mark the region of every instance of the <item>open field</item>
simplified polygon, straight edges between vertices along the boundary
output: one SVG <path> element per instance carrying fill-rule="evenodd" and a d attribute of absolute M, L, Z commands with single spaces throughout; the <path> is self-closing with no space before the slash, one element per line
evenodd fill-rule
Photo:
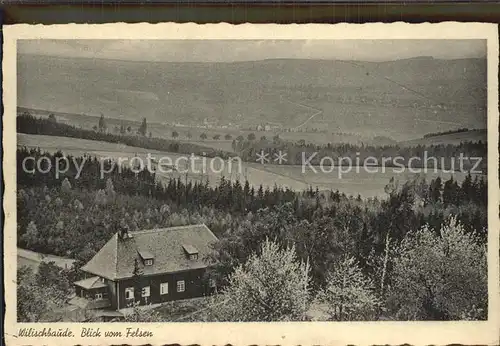
<path fill-rule="evenodd" d="M 240 167 L 236 162 L 230 167 L 227 163 L 223 167 L 217 162 L 214 163 L 215 171 L 211 170 L 208 162 L 207 169 L 203 174 L 201 160 L 187 173 L 178 172 L 187 169 L 186 158 L 190 156 L 174 153 L 157 151 L 117 144 L 104 142 L 71 138 L 52 136 L 21 134 L 17 134 L 18 146 L 24 146 L 34 148 L 38 147 L 49 152 L 61 151 L 67 155 L 81 156 L 88 154 L 102 158 L 110 158 L 115 160 L 122 159 L 125 165 L 130 163 L 125 161 L 137 156 L 145 162 L 148 152 L 152 157 L 157 159 L 161 157 L 168 158 L 173 161 L 179 160 L 178 171 L 163 170 L 164 172 L 157 171 L 157 175 L 160 179 L 167 180 L 170 178 L 179 178 L 205 182 L 206 181 L 213 185 L 217 184 L 222 176 L 233 181 L 249 179 L 250 184 L 258 187 L 261 183 L 264 187 L 272 188 L 275 184 L 297 190 L 303 190 L 309 186 L 305 183 L 277 174 L 259 169 L 257 164 L 253 166 L 243 162 Z M 220 173 L 215 173 L 221 168 L 224 168 Z"/>
<path fill-rule="evenodd" d="M 315 171 L 309 167 L 305 167 L 304 172 L 301 166 L 265 165 L 262 169 L 303 183 L 315 187 L 317 186 L 320 190 L 338 190 L 349 195 L 355 195 L 359 194 L 364 197 L 385 196 L 384 188 L 388 183 L 391 178 L 395 178 L 401 184 L 418 176 L 423 176 L 429 181 L 438 177 L 448 180 L 451 176 L 460 183 L 466 177 L 466 173 L 454 172 L 453 174 L 446 171 L 430 169 L 426 172 L 410 172 L 408 169 L 400 173 L 398 168 L 386 167 L 370 167 L 368 172 L 361 167 L 352 167 L 351 171 L 347 173 L 339 172 L 339 168 L 335 167 L 332 172 L 322 172 L 319 167 L 314 167 Z M 375 170 L 377 173 L 370 173 Z M 326 167 L 325 171 L 329 168 L 330 167 Z M 347 167 L 342 168 L 347 170 Z"/>
<path fill-rule="evenodd" d="M 372 167 L 373 170 L 378 169 L 377 173 L 369 173 L 361 169 L 357 171 L 354 166 L 351 172 L 339 174 L 337 167 L 331 172 L 322 172 L 318 167 L 315 172 L 309 167 L 305 167 L 304 173 L 301 166 L 279 165 L 244 162 L 239 166 L 237 161 L 233 161 L 231 166 L 225 163 L 223 168 L 219 162 L 214 163 L 215 171 L 222 170 L 217 173 L 210 169 L 210 163 L 206 164 L 207 170 L 203 173 L 201 157 L 188 173 L 164 169 L 163 172 L 157 171 L 157 176 L 165 181 L 171 178 L 178 178 L 204 182 L 208 180 L 209 184 L 214 185 L 218 183 L 222 176 L 233 181 L 239 180 L 241 181 L 248 180 L 250 184 L 257 187 L 262 184 L 264 188 L 276 185 L 299 191 L 305 190 L 310 186 L 317 187 L 321 190 L 338 190 L 347 194 L 355 196 L 359 194 L 364 197 L 385 196 L 384 187 L 393 176 L 402 183 L 412 178 L 417 174 L 407 171 L 400 173 L 389 167 L 385 169 Z M 156 151 L 110 143 L 61 137 L 35 135 L 17 134 L 18 146 L 37 147 L 52 152 L 60 150 L 66 154 L 79 156 L 89 154 L 102 158 L 125 158 L 129 160 L 136 155 L 145 161 L 148 153 L 153 157 L 167 157 L 174 161 L 187 155 Z M 440 176 L 445 179 L 450 177 L 452 173 L 431 170 L 423 175 L 429 180 Z M 181 159 L 178 166 L 178 170 L 187 170 L 186 160 Z M 454 180 L 463 181 L 465 173 L 453 173 Z"/>
<path fill-rule="evenodd" d="M 153 150 L 137 147 L 128 146 L 123 144 L 114 143 L 76 138 L 54 136 L 42 135 L 35 135 L 19 133 L 17 135 L 17 146 L 37 147 L 49 151 L 55 151 L 60 150 L 72 155 L 83 155 L 87 153 L 101 157 L 105 157 L 109 152 L 115 156 L 121 153 L 125 155 L 143 154 L 144 155 L 148 153 L 155 154 L 161 154 L 161 152 Z M 179 154 L 171 154 L 175 156 Z"/>
<path fill-rule="evenodd" d="M 221 150 L 229 153 L 233 152 L 232 144 L 232 140 L 208 140 L 210 139 L 204 140 L 188 140 L 180 139 L 179 142 L 182 142 L 195 144 L 201 146 L 213 148 L 217 150 Z"/>

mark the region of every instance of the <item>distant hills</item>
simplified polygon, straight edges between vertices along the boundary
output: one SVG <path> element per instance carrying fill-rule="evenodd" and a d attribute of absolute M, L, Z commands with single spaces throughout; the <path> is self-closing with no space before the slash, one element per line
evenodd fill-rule
<path fill-rule="evenodd" d="M 68 113 L 83 114 L 136 121 L 146 117 L 149 122 L 192 125 L 204 123 L 246 127 L 269 124 L 275 127 L 306 130 L 314 128 L 335 132 L 349 132 L 367 136 L 385 136 L 399 141 L 420 137 L 427 133 L 465 127 L 472 129 L 486 127 L 486 59 L 441 60 L 425 57 L 386 62 L 370 62 L 280 59 L 227 63 L 189 63 L 135 62 L 25 55 L 18 57 L 18 106 Z"/>

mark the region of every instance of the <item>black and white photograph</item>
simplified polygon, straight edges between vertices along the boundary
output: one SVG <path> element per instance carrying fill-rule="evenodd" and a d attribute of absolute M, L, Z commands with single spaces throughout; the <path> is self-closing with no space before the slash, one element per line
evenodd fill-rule
<path fill-rule="evenodd" d="M 436 39 L 427 39 L 155 39 L 18 39 L 16 48 L 15 161 L 16 268 L 16 319 L 18 323 L 254 322 L 481 321 L 489 320 L 488 270 L 489 208 L 488 151 L 489 126 L 487 39 Z M 19 334 L 36 333 L 26 327 Z"/>

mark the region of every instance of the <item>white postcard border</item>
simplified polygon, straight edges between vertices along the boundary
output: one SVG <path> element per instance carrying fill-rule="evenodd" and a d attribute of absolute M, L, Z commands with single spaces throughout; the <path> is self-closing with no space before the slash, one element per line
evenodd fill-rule
<path fill-rule="evenodd" d="M 6 309 L 5 322 L 5 336 L 7 345 L 38 344 L 64 345 L 85 344 L 164 344 L 169 343 L 211 345 L 230 344 L 234 345 L 265 344 L 295 345 L 392 344 L 408 343 L 413 345 L 458 343 L 467 344 L 498 344 L 500 335 L 499 242 L 499 232 L 498 127 L 499 123 L 498 102 L 498 27 L 492 24 L 447 22 L 436 24 L 377 23 L 360 25 L 354 24 L 309 24 L 305 25 L 247 24 L 238 25 L 222 24 L 129 24 L 122 23 L 97 25 L 73 24 L 44 26 L 40 25 L 23 25 L 4 26 L 4 54 L 3 58 L 4 90 L 3 144 L 4 148 L 4 159 L 3 163 L 5 187 L 4 202 L 5 221 L 4 230 L 4 275 Z M 16 41 L 20 39 L 55 39 L 291 39 L 487 39 L 488 54 L 488 226 L 489 320 L 483 322 L 317 322 L 261 323 L 140 323 L 129 325 L 122 323 L 94 323 L 85 325 L 73 323 L 39 323 L 33 324 L 16 322 L 16 164 Z M 99 327 L 101 331 L 118 330 L 124 331 L 126 327 L 135 327 L 153 332 L 154 336 L 150 338 L 80 338 L 81 327 Z M 21 338 L 16 335 L 21 327 L 62 329 L 69 328 L 77 335 L 73 338 Z"/>

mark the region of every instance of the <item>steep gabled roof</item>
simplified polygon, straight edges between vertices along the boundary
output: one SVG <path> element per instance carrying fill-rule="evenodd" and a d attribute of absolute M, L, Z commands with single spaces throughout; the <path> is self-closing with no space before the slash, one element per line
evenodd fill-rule
<path fill-rule="evenodd" d="M 81 268 L 83 271 L 91 273 L 112 280 L 116 277 L 117 270 L 118 242 L 118 235 L 114 234 L 113 236 L 98 252 L 88 263 Z"/>
<path fill-rule="evenodd" d="M 211 251 L 211 244 L 219 241 L 205 224 L 200 224 L 134 232 L 130 232 L 131 238 L 121 239 L 116 233 L 87 264 L 81 270 L 113 280 L 123 279 L 132 277 L 136 260 L 144 275 L 153 275 L 207 267 L 210 263 L 205 262 L 205 258 Z M 198 259 L 188 259 L 182 245 L 187 245 L 197 248 L 199 254 Z M 150 266 L 145 266 L 139 253 L 148 253 L 154 257 L 154 263 Z"/>

